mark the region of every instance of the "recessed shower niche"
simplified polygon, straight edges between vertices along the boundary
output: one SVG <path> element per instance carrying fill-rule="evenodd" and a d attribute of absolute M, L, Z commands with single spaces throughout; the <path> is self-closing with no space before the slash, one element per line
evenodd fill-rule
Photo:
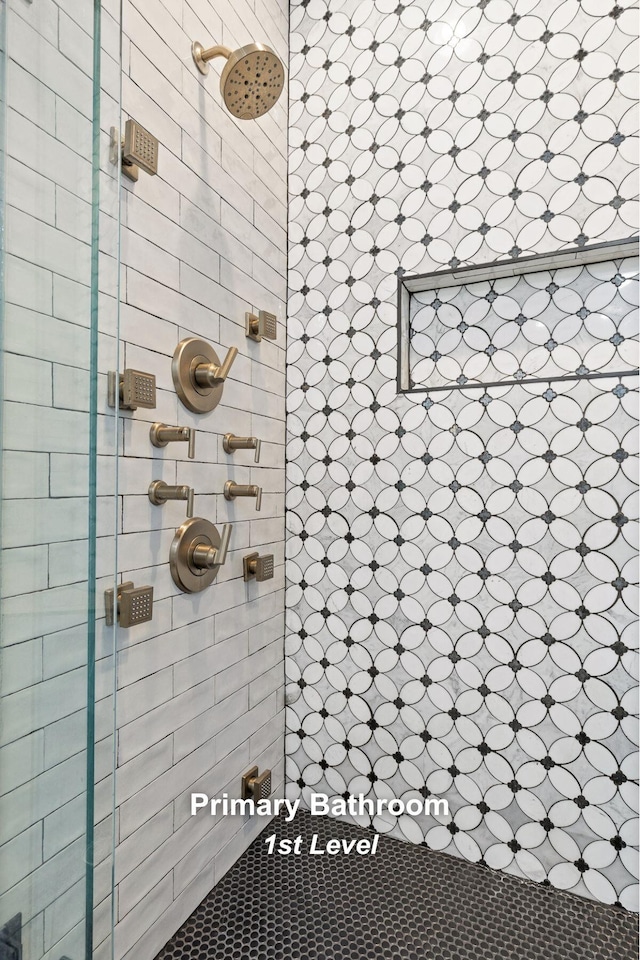
<path fill-rule="evenodd" d="M 620 243 L 603 244 L 515 260 L 400 278 L 398 282 L 398 385 L 401 392 L 515 384 L 566 378 L 624 376 L 638 373 L 638 273 L 637 242 L 633 239 Z"/>

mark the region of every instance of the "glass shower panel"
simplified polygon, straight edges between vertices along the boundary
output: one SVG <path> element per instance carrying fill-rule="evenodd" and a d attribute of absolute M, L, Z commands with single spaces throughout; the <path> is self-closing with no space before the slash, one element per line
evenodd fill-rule
<path fill-rule="evenodd" d="M 124 358 L 120 340 L 120 263 L 121 173 L 112 148 L 112 129 L 121 129 L 122 42 L 120 0 L 102 0 L 100 22 L 100 93 L 99 116 L 96 127 L 94 175 L 97 179 L 98 203 L 94 202 L 97 234 L 94 252 L 97 264 L 98 283 L 93 288 L 95 375 L 92 380 L 92 417 L 95 421 L 95 513 L 96 527 L 95 574 L 96 592 L 95 623 L 95 764 L 93 775 L 95 786 L 94 809 L 95 832 L 93 858 L 93 960 L 112 960 L 114 953 L 114 851 L 117 838 L 115 778 L 116 756 L 116 651 L 119 628 L 117 618 L 108 626 L 105 616 L 105 591 L 116 589 L 121 506 L 118 496 L 119 456 L 123 450 L 122 419 L 108 403 L 108 372 L 122 370 Z"/>
<path fill-rule="evenodd" d="M 109 13 L 97 2 L 1 0 L 1 112 L 4 128 L 1 178 L 3 211 L 0 355 L 2 374 L 0 397 L 2 463 L 0 573 L 0 956 L 13 956 L 20 946 L 25 960 L 110 958 L 113 830 L 113 664 L 104 630 L 102 591 L 111 571 L 115 537 L 115 472 L 100 474 L 100 453 L 116 451 L 116 418 L 97 416 L 101 378 L 98 372 L 102 326 L 112 324 L 118 276 L 104 259 L 118 244 L 108 184 L 115 179 L 108 162 L 108 134 L 100 128 L 101 107 L 108 95 L 101 89 L 100 66 L 105 66 L 118 104 L 120 48 L 118 4 Z"/>

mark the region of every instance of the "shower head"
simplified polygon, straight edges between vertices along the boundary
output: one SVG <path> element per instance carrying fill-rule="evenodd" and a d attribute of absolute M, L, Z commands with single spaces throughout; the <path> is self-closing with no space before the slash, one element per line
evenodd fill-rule
<path fill-rule="evenodd" d="M 197 40 L 192 45 L 193 58 L 200 72 L 205 75 L 209 72 L 209 60 L 219 56 L 225 57 L 227 61 L 222 73 L 220 83 L 221 94 L 228 110 L 239 119 L 255 119 L 261 116 L 274 106 L 282 91 L 284 84 L 284 65 L 273 49 L 263 44 L 253 43 L 233 51 L 223 46 L 215 46 L 205 50 Z"/>

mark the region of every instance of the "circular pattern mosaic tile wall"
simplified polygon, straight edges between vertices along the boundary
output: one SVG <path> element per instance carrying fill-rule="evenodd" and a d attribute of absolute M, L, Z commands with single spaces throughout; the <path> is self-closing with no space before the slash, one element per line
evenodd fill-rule
<path fill-rule="evenodd" d="M 628 237 L 634 232 L 632 9 L 599 0 L 483 0 L 479 2 L 360 0 L 302 0 L 292 5 L 288 516 L 288 790 L 393 797 L 440 795 L 450 803 L 449 819 L 375 818 L 377 829 L 607 902 L 635 905 L 637 784 L 633 564 L 635 383 L 631 378 L 519 385 L 406 397 L 396 395 L 396 286 L 398 276 Z"/>

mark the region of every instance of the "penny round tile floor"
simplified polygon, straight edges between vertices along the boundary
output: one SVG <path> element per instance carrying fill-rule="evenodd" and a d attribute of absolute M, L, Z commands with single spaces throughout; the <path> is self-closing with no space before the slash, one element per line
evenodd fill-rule
<path fill-rule="evenodd" d="M 157 956 L 157 960 L 638 960 L 637 919 L 635 915 L 440 853 L 382 836 L 375 854 L 310 855 L 311 837 L 317 833 L 319 850 L 332 838 L 350 839 L 373 838 L 374 834 L 352 824 L 300 811 L 290 824 L 279 818 L 271 822 Z M 302 837 L 301 854 L 269 854 L 264 840 L 275 833 L 278 839 Z"/>

